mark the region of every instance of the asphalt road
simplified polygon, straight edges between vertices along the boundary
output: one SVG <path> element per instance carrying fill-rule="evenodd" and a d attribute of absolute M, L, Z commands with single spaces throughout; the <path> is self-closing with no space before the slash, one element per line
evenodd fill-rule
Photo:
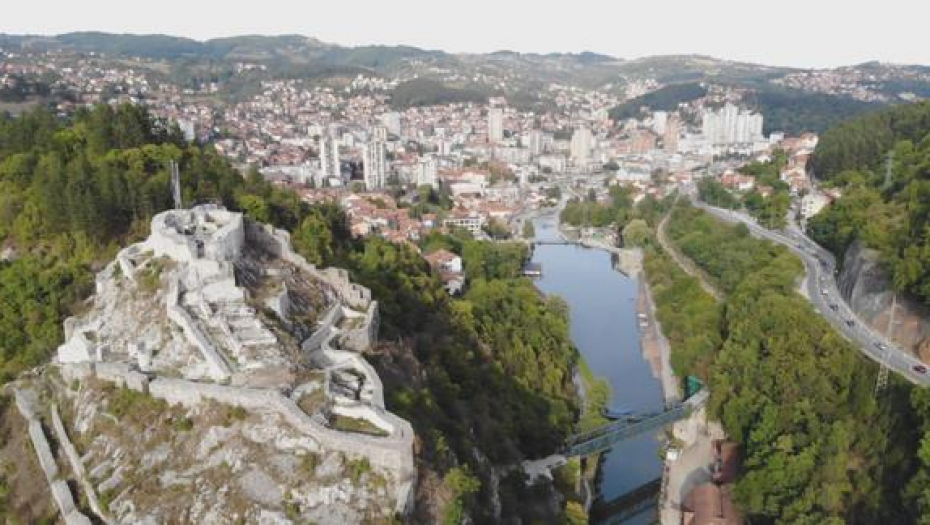
<path fill-rule="evenodd" d="M 753 235 L 784 245 L 801 258 L 806 268 L 806 278 L 803 284 L 807 297 L 817 312 L 821 315 L 841 334 L 869 358 L 879 363 L 885 362 L 889 369 L 916 385 L 930 387 L 930 373 L 920 360 L 865 324 L 851 309 L 839 291 L 836 280 L 837 268 L 833 255 L 810 239 L 795 227 L 789 227 L 787 232 L 776 232 L 760 226 L 749 216 L 742 213 L 710 206 L 697 200 L 695 194 L 691 192 L 693 204 L 698 207 L 727 222 L 743 222 Z"/>

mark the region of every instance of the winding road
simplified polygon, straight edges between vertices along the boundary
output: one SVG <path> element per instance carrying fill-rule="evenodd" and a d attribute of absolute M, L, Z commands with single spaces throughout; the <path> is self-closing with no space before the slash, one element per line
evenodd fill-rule
<path fill-rule="evenodd" d="M 772 231 L 760 226 L 750 217 L 743 213 L 714 207 L 699 201 L 695 189 L 689 188 L 688 192 L 694 205 L 722 220 L 733 223 L 744 223 L 754 236 L 784 245 L 803 261 L 806 273 L 801 292 L 820 315 L 843 336 L 857 347 L 865 355 L 879 364 L 883 363 L 892 371 L 914 384 L 920 386 L 930 386 L 930 374 L 926 365 L 913 355 L 870 327 L 857 316 L 839 291 L 836 280 L 837 266 L 832 254 L 820 246 L 795 227 L 789 227 L 787 232 Z"/>

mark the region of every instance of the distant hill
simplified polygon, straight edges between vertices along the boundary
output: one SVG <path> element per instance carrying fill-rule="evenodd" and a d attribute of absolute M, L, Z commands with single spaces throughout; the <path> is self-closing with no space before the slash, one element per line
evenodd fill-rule
<path fill-rule="evenodd" d="M 433 80 L 425 79 L 413 79 L 399 84 L 393 92 L 391 100 L 392 106 L 402 109 L 419 106 L 439 105 L 443 104 L 469 102 L 486 102 L 491 93 L 486 90 L 475 88 L 462 88 L 450 86 Z"/>
<path fill-rule="evenodd" d="M 235 62 L 255 62 L 267 66 L 263 72 L 254 71 L 234 81 L 246 85 L 244 90 L 232 85 L 229 90 L 239 94 L 269 78 L 297 78 L 321 80 L 352 77 L 361 74 L 427 79 L 448 85 L 412 84 L 395 99 L 399 105 L 419 104 L 435 100 L 470 100 L 486 96 L 488 89 L 474 86 L 485 83 L 507 97 L 515 107 L 526 109 L 542 107 L 551 102 L 546 96 L 546 85 L 553 83 L 603 90 L 624 97 L 628 85 L 648 79 L 666 87 L 614 109 L 615 117 L 635 116 L 641 106 L 667 110 L 700 96 L 698 86 L 711 84 L 744 88 L 757 92 L 753 102 L 767 118 L 767 130 L 782 129 L 791 132 L 803 130 L 821 131 L 838 120 L 875 107 L 848 97 L 789 91 L 772 82 L 793 73 L 802 73 L 809 70 L 759 65 L 698 55 L 668 55 L 627 60 L 593 52 L 539 54 L 503 50 L 486 54 L 451 53 L 408 46 L 339 46 L 301 35 L 248 35 L 202 41 L 165 35 L 138 35 L 95 32 L 76 32 L 56 36 L 0 35 L 0 49 L 59 50 L 124 58 L 134 57 L 168 63 L 167 77 L 183 85 L 195 86 L 208 79 L 229 79 L 235 75 Z M 930 67 L 871 62 L 833 70 L 859 79 L 857 84 L 894 102 L 930 97 Z M 166 70 L 162 64 L 150 69 L 160 74 Z"/>
<path fill-rule="evenodd" d="M 780 77 L 794 70 L 791 69 L 723 60 L 699 55 L 669 55 L 643 58 L 624 62 L 617 67 L 618 77 L 628 80 L 651 78 L 663 84 L 677 84 L 713 80 L 719 82 L 757 82 Z"/>
<path fill-rule="evenodd" d="M 754 92 L 746 98 L 746 102 L 764 116 L 764 134 L 774 131 L 782 131 L 790 135 L 797 135 L 804 132 L 821 133 L 845 120 L 858 115 L 884 107 L 882 103 L 865 102 L 846 97 L 774 87 L 764 87 Z"/>
<path fill-rule="evenodd" d="M 610 110 L 610 117 L 615 120 L 622 120 L 639 117 L 642 107 L 647 107 L 654 111 L 668 111 L 676 109 L 680 103 L 686 103 L 705 96 L 707 92 L 706 88 L 697 83 L 685 83 L 666 86 L 650 93 L 634 98 Z"/>

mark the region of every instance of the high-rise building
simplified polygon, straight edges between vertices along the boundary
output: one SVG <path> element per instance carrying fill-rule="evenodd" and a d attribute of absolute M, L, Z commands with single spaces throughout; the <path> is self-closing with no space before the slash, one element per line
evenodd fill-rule
<path fill-rule="evenodd" d="M 663 111 L 656 111 L 653 115 L 652 125 L 652 129 L 656 134 L 663 135 L 665 134 L 669 116 L 667 112 Z"/>
<path fill-rule="evenodd" d="M 386 167 L 385 144 L 382 140 L 372 140 L 365 144 L 362 149 L 364 179 L 367 190 L 372 190 L 379 189 L 385 186 L 386 180 Z"/>
<path fill-rule="evenodd" d="M 381 124 L 386 128 L 388 132 L 399 137 L 401 134 L 401 117 L 399 112 L 389 112 L 381 115 L 380 120 Z"/>
<path fill-rule="evenodd" d="M 526 139 L 527 147 L 533 157 L 542 154 L 543 149 L 542 132 L 538 130 L 532 130 L 528 132 Z"/>
<path fill-rule="evenodd" d="M 724 107 L 717 111 L 705 110 L 703 114 L 702 131 L 705 141 L 714 146 L 728 146 L 738 144 L 745 144 L 759 141 L 763 139 L 763 117 L 748 110 L 741 110 L 728 102 Z"/>
<path fill-rule="evenodd" d="M 321 166 L 321 172 L 324 179 L 329 178 L 341 178 L 341 166 L 338 141 L 331 134 L 325 133 L 320 136 L 319 145 L 319 155 Z"/>
<path fill-rule="evenodd" d="M 388 129 L 384 126 L 375 126 L 372 131 L 372 138 L 375 140 L 386 142 L 388 137 Z"/>
<path fill-rule="evenodd" d="M 193 142 L 197 137 L 196 130 L 196 126 L 195 122 L 190 120 L 183 119 L 178 121 L 178 125 L 184 137 L 185 141 L 189 142 Z"/>
<path fill-rule="evenodd" d="M 431 157 L 424 157 L 419 160 L 417 168 L 417 186 L 428 185 L 436 189 L 437 185 L 437 170 L 436 161 Z"/>
<path fill-rule="evenodd" d="M 580 126 L 575 131 L 572 136 L 570 147 L 570 154 L 575 166 L 586 166 L 590 160 L 593 147 L 593 136 L 590 130 L 584 126 Z"/>
<path fill-rule="evenodd" d="M 664 127 L 663 139 L 664 149 L 665 152 L 671 154 L 677 153 L 680 134 L 680 121 L 677 115 L 673 114 L 667 118 Z"/>
<path fill-rule="evenodd" d="M 497 143 L 503 141 L 503 109 L 501 108 L 493 107 L 488 110 L 488 141 L 491 143 Z"/>

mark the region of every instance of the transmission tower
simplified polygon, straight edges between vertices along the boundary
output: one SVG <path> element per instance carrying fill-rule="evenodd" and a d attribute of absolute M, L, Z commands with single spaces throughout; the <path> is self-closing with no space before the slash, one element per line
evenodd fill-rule
<path fill-rule="evenodd" d="M 894 150 L 889 151 L 886 161 L 883 189 L 886 190 L 890 188 L 892 184 L 892 171 L 894 155 Z"/>
<path fill-rule="evenodd" d="M 875 388 L 875 395 L 877 396 L 881 394 L 887 385 L 889 373 L 888 360 L 890 348 L 886 346 L 883 351 L 882 358 Z M 891 335 L 894 323 L 894 319 L 896 308 L 896 292 L 893 296 L 891 312 L 889 317 L 889 321 L 886 327 L 886 338 L 891 339 Z"/>
<path fill-rule="evenodd" d="M 171 176 L 172 188 L 175 209 L 182 209 L 182 203 L 179 171 L 177 162 L 173 160 L 169 164 Z"/>

